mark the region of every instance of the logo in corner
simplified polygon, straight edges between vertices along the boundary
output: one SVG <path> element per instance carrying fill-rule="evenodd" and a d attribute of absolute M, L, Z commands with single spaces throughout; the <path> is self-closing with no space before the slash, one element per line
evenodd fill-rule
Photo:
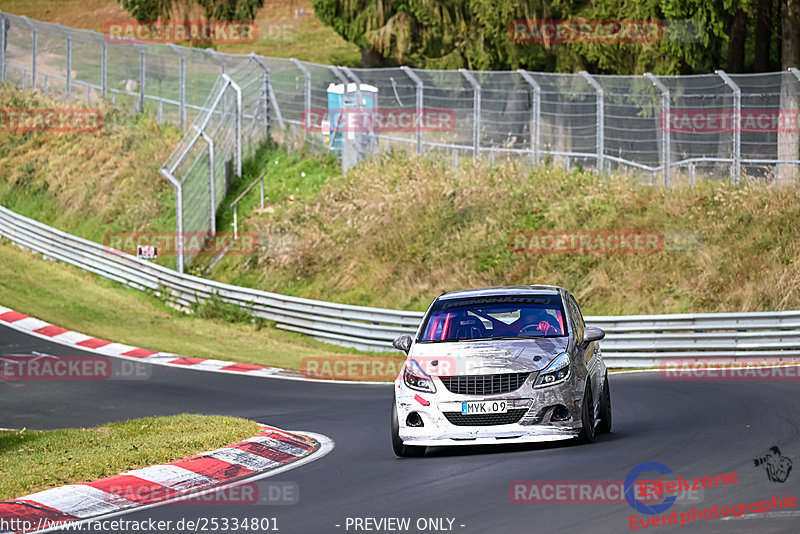
<path fill-rule="evenodd" d="M 792 467 L 792 462 L 788 457 L 782 456 L 778 446 L 772 446 L 766 455 L 753 460 L 755 467 L 763 467 L 766 471 L 768 479 L 774 483 L 784 483 L 788 477 Z"/>

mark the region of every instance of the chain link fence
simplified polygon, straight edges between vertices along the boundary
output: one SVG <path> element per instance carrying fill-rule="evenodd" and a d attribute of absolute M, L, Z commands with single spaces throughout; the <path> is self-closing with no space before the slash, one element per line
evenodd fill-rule
<path fill-rule="evenodd" d="M 186 130 L 186 136 L 161 170 L 177 191 L 178 232 L 214 232 L 214 212 L 223 200 L 232 176 L 240 173 L 240 161 L 271 135 L 291 147 L 304 144 L 342 155 L 344 169 L 376 151 L 401 150 L 444 155 L 457 165 L 462 158 L 523 158 L 533 164 L 558 161 L 568 169 L 578 166 L 631 173 L 650 184 L 666 186 L 678 181 L 694 182 L 697 177 L 732 180 L 735 184 L 745 177 L 780 183 L 798 184 L 800 157 L 800 71 L 731 75 L 723 73 L 683 76 L 623 76 L 506 71 L 426 70 L 405 68 L 363 69 L 321 65 L 289 59 L 219 53 L 213 50 L 147 42 L 117 43 L 96 32 L 73 29 L 0 12 L 0 81 L 91 104 L 100 100 L 133 113 L 147 111 Z"/>

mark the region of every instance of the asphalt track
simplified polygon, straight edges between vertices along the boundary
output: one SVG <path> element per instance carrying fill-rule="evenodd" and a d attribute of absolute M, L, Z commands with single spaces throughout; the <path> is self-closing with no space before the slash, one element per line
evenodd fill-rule
<path fill-rule="evenodd" d="M 701 502 L 691 503 L 696 509 L 772 499 L 771 495 L 800 497 L 800 467 L 795 466 L 785 483 L 774 483 L 752 462 L 775 444 L 797 465 L 800 460 L 800 384 L 796 381 L 666 381 L 657 373 L 636 373 L 610 376 L 615 431 L 588 445 L 469 447 L 431 449 L 423 459 L 398 459 L 392 453 L 388 429 L 392 392 L 390 385 L 341 385 L 221 374 L 154 366 L 147 380 L 47 381 L 0 381 L 0 427 L 42 429 L 88 426 L 138 417 L 182 413 L 231 414 L 286 429 L 317 432 L 333 438 L 336 448 L 324 458 L 267 480 L 296 482 L 300 493 L 299 504 L 278 506 L 256 505 L 222 506 L 174 505 L 133 512 L 120 517 L 127 520 L 171 520 L 207 518 L 273 518 L 281 534 L 319 534 L 353 532 L 449 532 L 441 529 L 417 528 L 419 518 L 453 518 L 452 532 L 468 534 L 507 533 L 630 533 L 629 517 L 636 512 L 626 503 L 600 504 L 569 503 L 515 504 L 509 500 L 509 485 L 516 480 L 560 481 L 623 480 L 634 466 L 647 461 L 661 462 L 683 477 L 694 478 L 732 472 L 738 473 L 738 484 L 704 490 Z M 791 511 L 729 520 L 706 519 L 681 526 L 649 527 L 646 532 L 763 533 L 800 533 L 800 507 Z M 63 356 L 81 356 L 80 352 L 0 326 L 0 354 L 29 354 L 33 352 Z M 357 530 L 347 527 L 347 518 L 391 518 L 412 518 L 409 530 Z M 675 504 L 670 511 L 688 512 L 690 504 Z"/>

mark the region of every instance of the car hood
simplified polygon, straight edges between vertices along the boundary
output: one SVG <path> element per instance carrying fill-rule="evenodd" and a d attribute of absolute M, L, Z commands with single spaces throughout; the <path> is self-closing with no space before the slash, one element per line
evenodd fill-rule
<path fill-rule="evenodd" d="M 428 375 L 450 376 L 467 375 L 481 375 L 538 371 L 544 368 L 553 358 L 567 349 L 568 337 L 536 338 L 512 340 L 464 341 L 456 342 L 426 343 L 415 343 L 408 356 L 417 361 Z"/>

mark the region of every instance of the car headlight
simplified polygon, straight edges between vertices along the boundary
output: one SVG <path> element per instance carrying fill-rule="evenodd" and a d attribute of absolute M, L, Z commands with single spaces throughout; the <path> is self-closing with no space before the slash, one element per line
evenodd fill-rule
<path fill-rule="evenodd" d="M 409 359 L 405 366 L 403 376 L 403 381 L 406 386 L 414 390 L 424 392 L 435 393 L 436 389 L 433 381 L 429 375 L 424 372 L 416 361 L 412 359 Z"/>
<path fill-rule="evenodd" d="M 558 356 L 540 373 L 535 382 L 534 387 L 536 388 L 547 387 L 565 382 L 570 377 L 571 367 L 569 354 L 563 353 Z"/>

